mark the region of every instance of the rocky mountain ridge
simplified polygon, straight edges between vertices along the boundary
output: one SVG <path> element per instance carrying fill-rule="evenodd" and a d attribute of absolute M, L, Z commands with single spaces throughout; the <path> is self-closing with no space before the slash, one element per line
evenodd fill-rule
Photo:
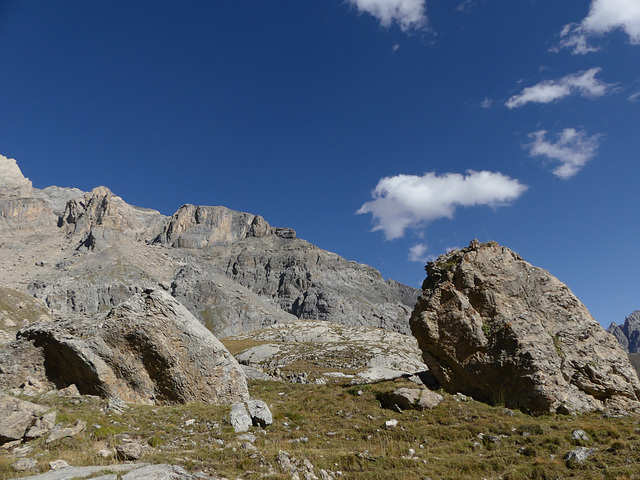
<path fill-rule="evenodd" d="M 640 310 L 636 310 L 626 317 L 622 325 L 618 325 L 614 322 L 612 322 L 607 331 L 613 335 L 619 342 L 625 351 L 631 354 L 640 353 Z"/>
<path fill-rule="evenodd" d="M 408 318 L 419 290 L 383 278 L 375 269 L 343 258 L 297 238 L 293 229 L 272 227 L 262 216 L 231 210 L 225 207 L 184 205 L 170 218 L 154 210 L 132 206 L 105 187 L 97 187 L 90 192 L 56 187 L 37 189 L 22 174 L 15 160 L 0 156 L 0 232 L 0 265 L 4 284 L 39 298 L 56 316 L 79 316 L 103 313 L 144 290 L 162 288 L 182 303 L 219 338 L 298 319 L 318 319 L 352 325 L 378 327 L 408 334 Z"/>

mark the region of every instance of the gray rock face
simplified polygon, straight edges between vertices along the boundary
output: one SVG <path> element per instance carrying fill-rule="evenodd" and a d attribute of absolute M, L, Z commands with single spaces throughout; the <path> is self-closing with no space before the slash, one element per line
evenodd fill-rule
<path fill-rule="evenodd" d="M 132 206 L 103 186 L 86 193 L 76 189 L 49 187 L 42 190 L 33 189 L 13 161 L 5 159 L 0 168 L 11 172 L 0 191 L 0 232 L 5 232 L 0 240 L 0 268 L 5 283 L 39 299 L 59 317 L 92 316 L 102 314 L 144 290 L 161 288 L 173 295 L 218 337 L 233 335 L 300 318 L 325 320 L 344 324 L 374 326 L 409 334 L 408 317 L 420 291 L 391 281 L 384 281 L 379 272 L 320 249 L 296 237 L 294 229 L 273 227 L 260 216 L 219 207 L 183 206 L 170 218 L 156 211 Z"/>
<path fill-rule="evenodd" d="M 105 318 L 32 324 L 18 332 L 18 343 L 29 343 L 41 352 L 46 375 L 59 389 L 74 383 L 81 393 L 120 398 L 126 401 L 142 403 L 180 403 L 191 402 L 214 403 L 231 403 L 248 398 L 246 379 L 239 365 L 222 344 L 205 327 L 171 296 L 161 291 L 147 291 L 114 308 Z"/>
<path fill-rule="evenodd" d="M 452 392 L 460 392 L 483 401 L 500 401 L 532 412 L 555 411 L 566 412 L 613 408 L 634 409 L 639 407 L 640 383 L 626 355 L 614 338 L 606 333 L 567 287 L 549 273 L 526 262 L 514 252 L 492 242 L 481 245 L 474 241 L 469 247 L 443 255 L 426 266 L 428 276 L 423 285 L 423 292 L 411 317 L 411 328 L 419 343 L 426 364 L 443 387 Z"/>
<path fill-rule="evenodd" d="M 249 236 L 254 237 L 263 237 L 276 232 L 262 217 L 247 213 L 234 211 L 222 206 L 196 206 L 188 204 L 183 206 L 174 214 L 154 241 L 175 247 L 192 248 L 201 248 L 215 245 L 232 243 Z"/>
<path fill-rule="evenodd" d="M 338 255 L 322 250 L 301 239 L 283 239 L 276 235 L 263 238 L 247 238 L 224 248 L 215 247 L 210 250 L 212 266 L 234 280 L 262 297 L 269 298 L 287 312 L 301 319 L 325 320 L 347 325 L 378 327 L 409 334 L 407 319 L 418 295 L 418 290 L 392 281 L 384 281 L 380 273 L 371 267 L 346 260 Z"/>
<path fill-rule="evenodd" d="M 640 353 L 640 310 L 636 310 L 630 314 L 620 326 L 613 321 L 607 331 L 610 333 L 617 339 L 625 351 L 629 353 Z"/>

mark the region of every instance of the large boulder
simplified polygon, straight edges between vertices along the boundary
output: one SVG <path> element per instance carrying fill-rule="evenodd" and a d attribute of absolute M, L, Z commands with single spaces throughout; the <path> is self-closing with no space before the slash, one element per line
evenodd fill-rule
<path fill-rule="evenodd" d="M 126 401 L 141 403 L 178 403 L 195 402 L 228 404 L 248 399 L 246 378 L 240 366 L 223 345 L 186 308 L 165 292 L 158 290 L 147 290 L 116 307 L 104 318 L 68 321 L 38 322 L 18 331 L 18 342 L 28 342 L 41 351 L 46 377 L 60 389 L 74 383 L 81 393 L 120 398 Z"/>
<path fill-rule="evenodd" d="M 428 276 L 423 284 L 423 295 L 419 298 L 410 320 L 411 329 L 418 341 L 426 364 L 443 387 L 452 392 L 460 392 L 482 401 L 499 402 L 531 412 L 580 412 L 606 408 L 635 409 L 639 407 L 640 381 L 619 343 L 598 324 L 567 286 L 543 269 L 532 266 L 511 250 L 492 242 L 483 245 L 474 240 L 469 247 L 443 255 L 426 266 Z"/>

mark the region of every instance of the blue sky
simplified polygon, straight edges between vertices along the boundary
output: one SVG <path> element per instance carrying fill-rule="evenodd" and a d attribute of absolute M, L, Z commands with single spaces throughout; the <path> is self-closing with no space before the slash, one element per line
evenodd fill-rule
<path fill-rule="evenodd" d="M 417 287 L 422 283 L 426 260 L 475 239 L 498 241 L 565 281 L 605 327 L 640 308 L 640 256 L 635 251 L 639 237 L 640 67 L 640 2 L 636 0 L 565 0 L 559 8 L 557 0 L 410 0 L 138 1 L 0 0 L 0 153 L 15 159 L 36 187 L 71 186 L 87 190 L 103 184 L 130 203 L 157 209 L 168 216 L 184 203 L 218 205 L 262 215 L 273 225 L 295 228 L 298 236 L 347 258 L 377 267 L 383 275 Z"/>

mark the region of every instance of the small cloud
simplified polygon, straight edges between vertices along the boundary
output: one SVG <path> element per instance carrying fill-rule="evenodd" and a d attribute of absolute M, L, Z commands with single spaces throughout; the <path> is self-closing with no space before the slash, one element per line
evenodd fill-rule
<path fill-rule="evenodd" d="M 433 255 L 426 255 L 427 250 L 428 248 L 427 244 L 424 243 L 414 244 L 411 248 L 410 246 L 408 257 L 409 261 L 414 262 L 418 262 L 425 263 L 433 259 Z"/>
<path fill-rule="evenodd" d="M 462 2 L 458 4 L 456 10 L 464 13 L 468 13 L 472 10 L 475 5 L 475 0 L 463 0 Z"/>
<path fill-rule="evenodd" d="M 398 51 L 400 47 L 401 46 L 397 43 L 393 45 L 392 49 L 392 53 L 394 53 Z"/>
<path fill-rule="evenodd" d="M 533 157 L 538 156 L 543 156 L 549 159 L 558 161 L 561 164 L 555 168 L 552 173 L 556 176 L 563 179 L 569 179 L 579 172 L 582 168 L 590 159 L 594 157 L 598 148 L 598 141 L 601 136 L 597 134 L 590 137 L 583 131 L 579 131 L 573 128 L 566 128 L 558 135 L 555 143 L 546 139 L 547 134 L 547 130 L 539 130 L 528 135 L 534 140 L 523 147 L 529 150 L 529 155 Z"/>
<path fill-rule="evenodd" d="M 591 68 L 589 70 L 575 74 L 568 75 L 558 80 L 549 80 L 541 82 L 531 87 L 524 88 L 520 94 L 512 96 L 505 104 L 509 109 L 518 108 L 528 103 L 549 103 L 570 95 L 576 93 L 584 97 L 595 98 L 606 94 L 611 86 L 595 79 L 595 75 L 601 71 L 601 68 Z"/>
<path fill-rule="evenodd" d="M 599 50 L 588 43 L 589 38 L 598 35 L 602 35 L 616 29 L 622 29 L 628 36 L 631 44 L 640 45 L 640 3 L 636 0 L 592 0 L 587 17 L 578 24 L 573 23 L 564 26 L 560 34 L 561 40 L 558 48 L 553 51 L 557 51 L 562 48 L 573 48 L 572 53 L 582 55 Z"/>
<path fill-rule="evenodd" d="M 640 91 L 639 91 L 632 94 L 628 97 L 628 100 L 631 102 L 636 102 L 640 101 Z"/>
<path fill-rule="evenodd" d="M 480 104 L 481 108 L 487 109 L 492 107 L 492 100 L 488 98 L 485 98 Z"/>
<path fill-rule="evenodd" d="M 434 172 L 426 173 L 422 176 L 408 175 L 400 175 L 382 178 L 372 193 L 373 200 L 362 205 L 357 214 L 372 214 L 375 224 L 373 231 L 383 230 L 387 241 L 403 237 L 407 228 L 420 228 L 432 221 L 441 218 L 453 218 L 458 207 L 484 206 L 496 207 L 508 205 L 524 193 L 528 187 L 520 182 L 498 172 L 468 170 L 465 175 L 449 173 L 437 176 Z"/>
<path fill-rule="evenodd" d="M 426 0 L 347 0 L 347 2 L 356 7 L 360 13 L 367 13 L 377 18 L 382 26 L 388 27 L 394 22 L 398 24 L 402 31 L 407 31 L 413 29 L 420 29 L 426 27 L 427 22 L 426 11 Z"/>

